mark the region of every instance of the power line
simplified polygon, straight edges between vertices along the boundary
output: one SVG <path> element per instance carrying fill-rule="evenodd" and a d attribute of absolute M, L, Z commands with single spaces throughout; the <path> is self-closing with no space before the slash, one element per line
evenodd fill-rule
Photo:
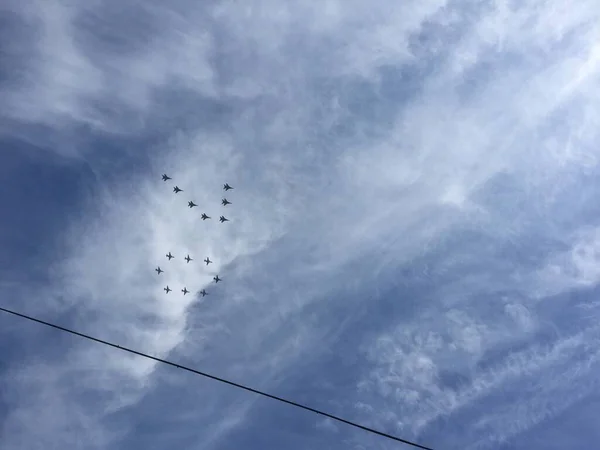
<path fill-rule="evenodd" d="M 1 307 L 0 311 L 10 314 L 74 335 L 102 344 L 115 348 L 140 356 L 199 375 L 208 378 L 266 397 L 312 412 L 363 430 L 399 442 L 418 448 L 426 450 L 434 450 L 432 448 L 380 431 L 307 406 L 240 384 L 206 373 L 166 360 L 156 357 L 94 337 L 48 322 L 20 313 Z"/>

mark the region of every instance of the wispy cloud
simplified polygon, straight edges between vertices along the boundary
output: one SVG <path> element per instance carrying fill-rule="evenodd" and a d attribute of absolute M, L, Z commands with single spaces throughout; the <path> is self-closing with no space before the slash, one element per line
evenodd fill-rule
<path fill-rule="evenodd" d="M 126 145 L 152 135 L 151 171 L 132 170 L 118 182 L 100 187 L 63 231 L 52 283 L 26 296 L 26 308 L 50 318 L 66 317 L 76 328 L 158 356 L 168 356 L 270 391 L 288 390 L 327 355 L 352 354 L 352 371 L 341 375 L 330 372 L 330 387 L 322 387 L 337 409 L 356 404 L 354 416 L 417 436 L 433 437 L 441 420 L 472 423 L 472 432 L 450 434 L 457 447 L 489 446 L 525 432 L 591 392 L 597 329 L 563 327 L 548 296 L 565 295 L 574 288 L 595 286 L 595 226 L 583 223 L 586 201 L 579 201 L 580 223 L 567 218 L 581 177 L 597 170 L 598 117 L 593 112 L 598 95 L 597 4 L 590 0 L 562 10 L 557 2 L 530 1 L 514 7 L 499 1 L 471 7 L 435 0 L 393 7 L 387 2 L 291 2 L 262 1 L 193 5 L 183 1 L 165 6 L 156 2 L 118 7 L 107 1 L 81 6 L 31 0 L 4 7 L 38 32 L 31 39 L 24 24 L 16 32 L 7 62 L 23 69 L 0 85 L 2 136 L 44 142 L 39 126 L 52 131 L 52 150 L 85 159 L 99 174 L 111 169 L 112 160 L 91 143 L 94 137 Z M 258 420 L 267 407 L 255 398 L 159 368 L 154 363 L 74 341 L 67 352 L 22 364 L 3 377 L 15 393 L 3 432 L 9 444 L 21 449 L 52 440 L 57 447 L 105 448 L 138 443 L 154 432 L 139 425 L 158 418 L 175 395 L 164 435 L 152 438 L 158 447 L 196 440 L 217 449 Z M 333 440 L 333 424 L 317 420 L 311 429 Z M 158 174 L 166 171 L 185 192 L 175 195 Z M 224 181 L 234 185 L 228 208 L 219 205 Z M 179 295 L 183 285 L 193 292 L 206 287 L 210 296 Z M 329 404 L 306 388 L 305 399 Z M 519 396 L 523 407 L 514 415 L 509 408 Z M 224 225 L 215 221 L 222 212 L 232 220 Z M 577 381 L 569 389 L 561 384 L 564 377 Z M 200 262 L 207 255 L 215 262 L 207 268 Z M 152 270 L 158 264 L 166 271 L 158 277 Z M 166 283 L 175 290 L 167 296 L 161 290 Z M 190 211 L 185 205 L 190 199 L 200 206 Z M 177 257 L 169 263 L 164 256 L 170 250 Z M 203 210 L 213 219 L 198 221 Z M 210 283 L 217 272 L 224 283 Z M 528 386 L 538 376 L 540 389 Z M 127 146 L 122 152 L 147 151 Z M 188 252 L 195 263 L 182 261 Z M 358 436 L 352 446 L 366 443 Z"/>

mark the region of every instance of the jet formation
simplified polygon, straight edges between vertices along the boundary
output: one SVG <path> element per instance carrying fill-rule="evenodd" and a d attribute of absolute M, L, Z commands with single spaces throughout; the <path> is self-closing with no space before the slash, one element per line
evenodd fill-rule
<path fill-rule="evenodd" d="M 233 203 L 226 198 L 224 196 L 221 201 L 222 206 L 227 206 Z M 227 183 L 223 183 L 223 191 L 227 191 L 235 189 Z M 188 253 L 184 259 L 187 265 L 194 260 Z M 176 185 L 173 188 L 173 192 L 176 194 L 185 191 Z M 220 224 L 231 220 L 220 214 L 219 220 Z M 204 221 L 212 218 L 204 212 L 199 217 Z M 162 180 L 165 182 L 173 179 L 165 173 L 166 174 L 162 174 Z M 199 205 L 190 200 L 187 207 L 191 209 Z M 175 256 L 169 251 L 165 256 L 170 262 Z M 204 288 L 197 293 L 203 297 L 209 294 Z M 215 284 L 222 280 L 217 273 L 213 278 Z M 159 265 L 155 270 L 158 275 L 165 272 Z M 203 261 L 208 266 L 209 264 L 213 263 L 208 256 Z M 167 285 L 163 290 L 167 294 L 173 290 Z M 181 292 L 185 295 L 191 292 L 184 286 Z"/>

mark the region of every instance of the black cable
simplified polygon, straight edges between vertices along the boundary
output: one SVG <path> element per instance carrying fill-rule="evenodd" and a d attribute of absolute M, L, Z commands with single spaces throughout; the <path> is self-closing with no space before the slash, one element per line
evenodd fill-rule
<path fill-rule="evenodd" d="M 360 429 L 415 447 L 426 450 L 433 450 L 433 449 L 408 440 L 403 439 L 350 421 L 316 409 L 273 395 L 212 375 L 184 366 L 124 347 L 60 326 L 20 313 L 1 307 L 0 311 L 27 319 L 77 336 L 106 345 L 137 355 L 184 370 L 254 393 L 315 413 Z"/>

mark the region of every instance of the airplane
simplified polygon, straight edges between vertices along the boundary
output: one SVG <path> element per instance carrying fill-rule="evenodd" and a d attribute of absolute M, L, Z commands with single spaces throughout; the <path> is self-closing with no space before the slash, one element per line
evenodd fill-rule
<path fill-rule="evenodd" d="M 189 255 L 189 254 L 184 258 L 187 262 L 188 263 L 193 260 Z"/>
<path fill-rule="evenodd" d="M 204 263 L 205 261 L 207 266 L 209 263 L 213 263 L 212 262 L 209 258 L 208 256 L 204 261 Z"/>
<path fill-rule="evenodd" d="M 154 270 L 159 274 L 163 272 L 165 272 L 161 269 L 160 268 L 159 266 Z"/>
<path fill-rule="evenodd" d="M 220 219 L 219 219 L 221 223 L 225 223 L 223 222 L 228 221 L 230 220 L 224 217 L 225 216 L 220 216 Z"/>
<path fill-rule="evenodd" d="M 231 204 L 231 202 L 230 202 L 225 198 L 223 198 L 222 201 L 222 205 L 225 206 L 229 204 Z"/>
<path fill-rule="evenodd" d="M 166 253 L 166 257 L 170 260 L 175 257 L 171 254 L 171 253 L 170 251 L 167 255 Z"/>
<path fill-rule="evenodd" d="M 203 297 L 209 294 L 203 289 L 203 290 L 199 292 Z"/>
<path fill-rule="evenodd" d="M 194 208 L 192 207 L 199 206 L 192 201 L 190 201 L 189 200 L 188 205 L 189 208 Z"/>
<path fill-rule="evenodd" d="M 184 191 L 181 189 L 177 186 L 176 186 L 173 188 L 173 192 L 178 193 Z"/>
<path fill-rule="evenodd" d="M 165 181 L 169 180 L 172 178 L 170 177 L 165 174 L 162 175 L 162 180 Z"/>
<path fill-rule="evenodd" d="M 215 283 L 219 283 L 217 282 L 222 281 L 222 278 L 221 280 L 217 274 L 214 278 L 213 276 L 213 281 L 214 279 Z"/>
<path fill-rule="evenodd" d="M 167 284 L 166 288 L 162 289 L 165 290 L 167 294 L 173 289 L 170 289 Z"/>
<path fill-rule="evenodd" d="M 188 292 L 191 292 L 189 291 L 184 287 L 185 288 L 181 290 L 185 296 Z"/>
<path fill-rule="evenodd" d="M 207 215 L 204 213 L 203 212 L 201 216 L 202 220 L 210 219 L 211 217 Z"/>
<path fill-rule="evenodd" d="M 223 189 L 226 191 L 227 191 L 234 188 L 231 187 L 231 186 L 226 183 L 223 185 Z"/>

